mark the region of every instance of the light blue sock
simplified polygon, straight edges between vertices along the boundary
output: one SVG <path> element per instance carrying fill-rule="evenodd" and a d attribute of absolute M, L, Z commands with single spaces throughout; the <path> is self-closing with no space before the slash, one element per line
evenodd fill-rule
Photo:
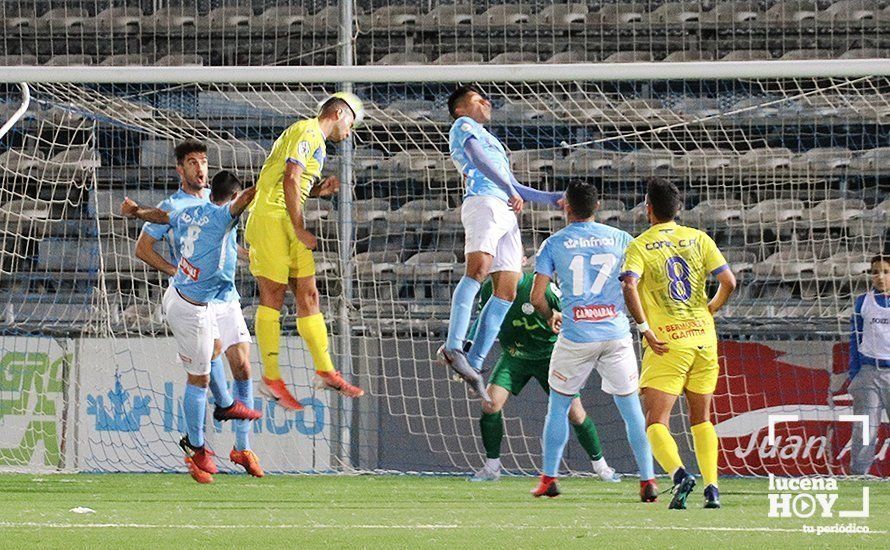
<path fill-rule="evenodd" d="M 219 407 L 226 408 L 233 404 L 233 398 L 228 388 L 227 380 L 224 365 L 221 355 L 211 361 L 210 382 L 209 387 L 214 399 L 214 404 Z"/>
<path fill-rule="evenodd" d="M 445 347 L 449 350 L 461 350 L 466 336 L 470 322 L 475 297 L 481 287 L 481 283 L 467 276 L 463 276 L 455 288 L 453 295 L 450 314 L 448 334 Z"/>
<path fill-rule="evenodd" d="M 469 363 L 477 370 L 481 370 L 485 359 L 493 344 L 501 328 L 503 321 L 513 303 L 492 295 L 481 311 L 479 324 L 473 344 L 468 354 Z"/>
<path fill-rule="evenodd" d="M 550 390 L 548 410 L 545 422 L 543 440 L 543 474 L 552 477 L 557 477 L 561 459 L 569 437 L 569 423 L 568 414 L 573 398 Z"/>
<path fill-rule="evenodd" d="M 249 449 L 249 433 L 251 428 L 250 421 L 244 420 L 234 420 L 235 440 L 235 448 L 240 451 Z M 233 384 L 235 396 L 246 405 L 251 408 L 253 407 L 253 383 L 251 379 L 243 380 L 239 380 L 235 379 Z"/>
<path fill-rule="evenodd" d="M 627 437 L 632 449 L 640 474 L 640 480 L 654 479 L 654 467 L 652 451 L 646 433 L 646 426 L 645 419 L 637 393 L 623 396 L 613 395 L 613 399 L 625 423 Z"/>
<path fill-rule="evenodd" d="M 189 442 L 193 446 L 200 447 L 204 446 L 204 429 L 206 408 L 207 392 L 207 388 L 203 388 L 186 383 L 183 405 Z"/>

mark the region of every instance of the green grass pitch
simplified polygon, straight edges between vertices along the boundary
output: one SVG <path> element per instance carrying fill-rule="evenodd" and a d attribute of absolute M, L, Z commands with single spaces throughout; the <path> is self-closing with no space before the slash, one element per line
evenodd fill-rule
<path fill-rule="evenodd" d="M 565 479 L 562 484 L 563 495 L 556 499 L 532 499 L 529 494 L 534 478 L 506 478 L 497 483 L 474 484 L 458 477 L 372 476 L 269 476 L 259 480 L 240 475 L 218 475 L 214 484 L 201 487 L 184 474 L 20 475 L 0 475 L 2 510 L 0 517 L 0 548 L 167 548 L 175 546 L 186 548 L 352 548 L 465 546 L 483 548 L 652 547 L 695 548 L 714 543 L 722 547 L 879 547 L 886 543 L 890 524 L 890 483 L 840 480 L 839 509 L 858 503 L 864 485 L 869 487 L 871 516 L 867 519 L 824 518 L 804 520 L 768 517 L 767 479 L 722 479 L 723 510 L 701 510 L 701 492 L 697 486 L 686 511 L 667 511 L 668 495 L 662 495 L 659 504 L 639 503 L 635 478 L 611 485 L 591 479 Z M 845 525 L 852 522 L 869 527 L 871 534 L 815 534 L 802 532 L 802 525 Z M 96 513 L 78 514 L 69 511 L 76 507 L 90 507 Z"/>

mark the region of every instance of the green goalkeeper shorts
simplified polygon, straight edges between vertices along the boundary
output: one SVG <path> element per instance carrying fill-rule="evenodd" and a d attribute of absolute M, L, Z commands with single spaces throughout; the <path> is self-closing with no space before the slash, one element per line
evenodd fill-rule
<path fill-rule="evenodd" d="M 488 384 L 502 387 L 514 395 L 519 395 L 531 378 L 535 378 L 544 390 L 549 393 L 548 377 L 549 373 L 549 359 L 533 361 L 517 359 L 503 352 L 497 362 L 492 372 Z"/>

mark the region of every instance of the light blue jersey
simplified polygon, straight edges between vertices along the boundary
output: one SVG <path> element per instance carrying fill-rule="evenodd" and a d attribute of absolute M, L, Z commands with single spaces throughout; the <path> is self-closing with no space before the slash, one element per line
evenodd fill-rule
<path fill-rule="evenodd" d="M 626 316 L 623 295 L 618 276 L 624 261 L 625 250 L 633 239 L 627 232 L 595 222 L 576 222 L 569 225 L 545 240 L 536 257 L 535 271 L 558 282 L 561 293 L 561 304 L 563 316 L 562 335 L 568 340 L 578 343 L 600 342 L 625 338 L 629 333 L 629 323 Z"/>
<path fill-rule="evenodd" d="M 210 194 L 210 189 L 205 188 L 202 192 L 202 197 L 197 197 L 185 192 L 180 188 L 177 192 L 160 202 L 156 207 L 168 213 L 178 210 L 208 202 Z M 142 231 L 157 241 L 165 240 L 170 254 L 170 263 L 175 266 L 178 265 L 180 256 L 179 249 L 175 244 L 170 225 L 166 224 L 159 224 L 146 222 L 143 226 Z"/>
<path fill-rule="evenodd" d="M 506 152 L 500 141 L 474 120 L 468 117 L 459 117 L 452 125 L 449 136 L 450 154 L 452 160 L 459 171 L 466 176 L 466 186 L 465 197 L 478 196 L 494 196 L 508 202 L 509 196 L 503 188 L 482 174 L 467 157 L 465 150 L 465 143 L 471 136 L 479 141 L 489 160 L 491 166 L 505 174 L 505 179 L 509 181 L 510 167 Z"/>
<path fill-rule="evenodd" d="M 170 213 L 170 224 L 181 256 L 176 273 L 173 279 L 173 286 L 186 297 L 194 301 L 205 303 L 213 301 L 229 302 L 239 299 L 234 282 L 237 263 L 237 240 L 236 235 L 237 217 L 231 216 L 230 203 L 218 205 L 208 202 L 203 204 L 188 207 Z"/>

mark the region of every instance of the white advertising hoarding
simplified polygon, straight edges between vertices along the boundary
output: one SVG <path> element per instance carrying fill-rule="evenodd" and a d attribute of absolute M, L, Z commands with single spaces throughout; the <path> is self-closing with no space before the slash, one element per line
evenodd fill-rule
<path fill-rule="evenodd" d="M 141 338 L 85 339 L 80 341 L 78 377 L 77 468 L 87 471 L 116 471 L 135 472 L 184 470 L 183 456 L 177 444 L 186 430 L 182 407 L 186 373 L 176 361 L 175 342 L 170 337 Z M 328 470 L 330 466 L 330 393 L 311 390 L 311 359 L 304 352 L 300 338 L 282 338 L 281 366 L 285 380 L 296 384 L 295 394 L 306 410 L 298 412 L 288 411 L 261 397 L 256 390 L 260 376 L 256 345 L 252 346 L 251 355 L 255 392 L 254 408 L 263 410 L 263 419 L 254 422 L 250 436 L 251 445 L 266 472 L 299 472 Z M 227 460 L 234 442 L 233 422 L 217 423 L 212 418 L 212 397 L 208 397 L 206 436 L 209 447 L 217 453 L 220 471 L 244 471 Z"/>
<path fill-rule="evenodd" d="M 51 470 L 71 466 L 68 462 L 70 447 L 66 445 L 65 433 L 73 406 L 66 411 L 67 400 L 64 395 L 64 379 L 73 363 L 73 340 L 42 337 L 28 337 L 10 336 L 0 338 L 0 468 L 5 469 Z"/>

